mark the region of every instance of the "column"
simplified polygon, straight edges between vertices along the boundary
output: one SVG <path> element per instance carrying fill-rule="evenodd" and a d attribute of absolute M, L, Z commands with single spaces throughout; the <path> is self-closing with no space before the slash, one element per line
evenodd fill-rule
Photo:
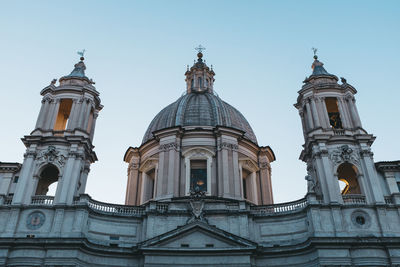
<path fill-rule="evenodd" d="M 24 156 L 25 157 L 20 174 L 12 202 L 12 204 L 30 204 L 30 200 L 32 196 L 32 191 L 27 190 L 32 187 L 32 183 L 34 182 L 32 178 L 32 171 L 36 154 L 37 153 L 28 150 Z"/>
<path fill-rule="evenodd" d="M 80 101 L 81 102 L 79 112 L 79 116 L 78 121 L 76 127 L 77 128 L 83 129 L 84 116 L 85 116 L 88 103 L 87 102 L 85 98 L 81 98 Z"/>
<path fill-rule="evenodd" d="M 271 184 L 270 167 L 266 157 L 262 159 L 260 159 L 260 172 L 259 170 L 261 183 L 260 185 L 261 187 L 261 194 L 262 204 L 264 205 L 273 204 L 272 186 Z"/>
<path fill-rule="evenodd" d="M 4 173 L 2 178 L 1 181 L 0 191 L 0 195 L 7 195 L 10 185 L 12 182 L 13 173 Z"/>
<path fill-rule="evenodd" d="M 74 168 L 71 173 L 71 175 L 69 179 L 70 180 L 66 202 L 68 205 L 72 205 L 75 196 L 77 196 L 77 191 L 78 185 L 81 175 L 81 169 L 84 158 L 85 157 L 81 154 L 76 154 L 75 157 L 75 161 Z"/>
<path fill-rule="evenodd" d="M 98 114 L 96 111 L 93 115 L 92 129 L 91 127 L 90 132 L 90 140 L 93 141 L 94 134 L 95 132 L 95 128 L 98 115 Z"/>
<path fill-rule="evenodd" d="M 55 100 L 54 106 L 52 112 L 49 117 L 49 125 L 48 129 L 49 129 L 53 130 L 56 120 L 58 113 L 60 101 L 60 99 L 55 99 L 54 102 Z"/>
<path fill-rule="evenodd" d="M 137 205 L 140 203 L 136 203 L 138 188 L 138 182 L 139 174 L 138 163 L 136 162 L 132 162 L 129 164 L 128 171 L 128 183 L 126 193 L 125 204 L 128 205 Z M 156 183 L 155 185 L 154 183 L 155 188 L 157 187 Z"/>
<path fill-rule="evenodd" d="M 349 107 L 350 105 L 350 109 L 352 117 L 352 118 L 354 125 L 356 128 L 361 127 L 361 123 L 356 110 L 355 107 L 355 102 L 354 98 L 347 98 L 348 102 Z"/>
<path fill-rule="evenodd" d="M 390 194 L 391 195 L 395 193 L 399 193 L 399 189 L 396 181 L 394 172 L 389 172 L 385 171 L 384 174 L 384 176 L 388 185 L 389 190 Z"/>
<path fill-rule="evenodd" d="M 239 174 L 239 165 L 238 167 L 239 161 L 237 149 L 232 149 L 232 160 L 233 172 L 234 188 L 234 192 L 235 198 L 241 199 L 241 182 Z M 235 145 L 237 146 L 236 143 Z"/>
<path fill-rule="evenodd" d="M 84 121 L 82 127 L 85 131 L 87 130 L 89 118 L 91 111 L 92 106 L 92 102 L 90 101 L 88 101 L 88 103 L 86 111 L 84 117 Z M 90 131 L 89 132 L 90 134 Z"/>
<path fill-rule="evenodd" d="M 43 99 L 41 103 L 42 103 L 40 111 L 38 117 L 37 122 L 35 128 L 35 129 L 40 128 L 42 127 L 42 123 L 44 119 L 44 117 L 43 119 L 44 113 L 46 109 L 47 105 L 46 103 L 47 103 L 46 99 Z"/>
<path fill-rule="evenodd" d="M 77 99 L 73 99 L 73 103 L 71 108 L 71 112 L 69 118 L 67 128 L 68 130 L 72 130 L 76 127 L 77 121 L 76 123 L 76 118 L 79 113 L 79 104 Z"/>
<path fill-rule="evenodd" d="M 372 152 L 368 151 L 362 151 L 361 153 L 362 155 L 366 170 L 365 177 L 368 181 L 369 182 L 369 186 L 372 192 L 372 197 L 375 203 L 385 203 L 382 189 L 381 189 L 377 174 L 374 167 L 374 163 L 372 159 Z"/>
<path fill-rule="evenodd" d="M 316 100 L 316 104 L 317 110 L 320 116 L 320 122 L 322 127 L 325 128 L 329 128 L 329 124 L 326 120 L 326 114 L 325 116 L 326 110 L 324 108 L 322 101 L 323 101 L 319 96 Z"/>
<path fill-rule="evenodd" d="M 72 173 L 74 169 L 75 161 L 75 156 L 71 151 L 65 164 L 65 165 L 61 179 L 59 179 L 59 183 L 57 189 L 56 195 L 54 200 L 54 204 L 67 204 L 68 193 L 69 185 L 70 187 Z"/>
<path fill-rule="evenodd" d="M 340 117 L 341 119 L 343 124 L 343 128 L 350 128 L 350 124 L 348 120 L 347 116 L 343 103 L 343 99 L 341 98 L 337 98 L 338 105 Z"/>
<path fill-rule="evenodd" d="M 342 100 L 342 104 L 346 114 L 348 122 L 349 128 L 354 128 L 354 125 L 351 117 L 351 113 L 349 109 L 348 101 L 344 98 L 340 99 Z"/>
<path fill-rule="evenodd" d="M 251 199 L 253 203 L 258 204 L 258 200 L 257 187 L 256 176 L 256 172 L 252 172 L 250 175 L 251 183 Z"/>
<path fill-rule="evenodd" d="M 323 168 L 325 173 L 326 181 L 327 188 L 329 192 L 329 198 L 330 202 L 337 203 L 342 203 L 342 199 L 340 194 L 340 190 L 339 183 L 337 179 L 333 174 L 333 169 L 330 163 L 330 161 L 327 154 L 325 154 L 321 156 L 321 157 Z"/>
<path fill-rule="evenodd" d="M 54 99 L 50 99 L 49 102 L 46 112 L 43 125 L 46 130 L 53 128 L 51 127 L 51 123 L 56 104 Z"/>
<path fill-rule="evenodd" d="M 175 172 L 176 158 L 176 154 L 175 156 L 176 151 L 174 149 L 170 148 L 168 152 L 168 168 L 167 187 L 167 193 L 166 191 L 167 197 L 173 197 L 174 193 L 174 181 L 176 170 Z"/>
<path fill-rule="evenodd" d="M 319 116 L 317 110 L 314 98 L 312 98 L 310 99 L 312 111 L 314 120 L 314 124 L 316 128 L 320 127 L 321 125 L 319 120 Z"/>
<path fill-rule="evenodd" d="M 221 148 L 222 162 L 221 166 L 222 170 L 222 176 L 221 178 L 223 182 L 223 197 L 231 197 L 231 195 L 229 183 L 229 179 L 228 152 L 227 148 L 223 147 Z"/>
<path fill-rule="evenodd" d="M 160 151 L 159 156 L 159 169 L 157 179 L 157 184 L 156 189 L 157 187 L 156 194 L 156 199 L 160 199 L 163 194 L 163 192 L 164 186 L 163 188 L 164 180 L 167 178 L 165 174 L 164 173 L 164 163 L 165 153 L 164 151 Z M 190 170 L 190 161 L 188 166 L 187 164 L 186 167 L 186 171 L 189 167 L 189 172 Z M 142 179 L 139 179 L 139 181 L 140 183 Z"/>
<path fill-rule="evenodd" d="M 86 193 L 85 192 L 85 190 L 87 182 L 88 175 L 90 171 L 90 163 L 86 162 L 82 173 L 81 174 L 80 185 L 78 195 Z"/>
<path fill-rule="evenodd" d="M 309 102 L 307 100 L 306 105 L 306 112 L 308 119 L 309 131 L 313 129 L 314 129 L 313 119 L 312 117 L 312 113 Z"/>
<path fill-rule="evenodd" d="M 323 114 L 325 114 L 325 118 L 326 124 L 328 129 L 331 128 L 330 122 L 327 109 L 326 105 L 325 100 L 324 98 L 321 98 L 322 107 L 323 111 Z"/>

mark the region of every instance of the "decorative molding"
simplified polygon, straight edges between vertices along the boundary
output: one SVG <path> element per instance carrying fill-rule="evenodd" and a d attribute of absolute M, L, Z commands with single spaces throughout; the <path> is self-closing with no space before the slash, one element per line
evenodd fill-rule
<path fill-rule="evenodd" d="M 163 144 L 159 146 L 159 150 L 162 151 L 168 151 L 173 149 L 174 150 L 178 152 L 179 151 L 180 151 L 179 143 L 178 145 L 176 142 L 172 142 L 172 143 Z"/>
<path fill-rule="evenodd" d="M 227 143 L 229 142 L 223 142 L 221 143 L 220 143 L 218 147 L 220 149 L 218 150 L 226 149 L 230 150 L 237 151 L 239 147 L 238 146 L 237 144 Z"/>
<path fill-rule="evenodd" d="M 139 163 L 137 162 L 133 162 L 129 163 L 128 167 L 128 171 L 136 170 L 139 169 Z"/>
<path fill-rule="evenodd" d="M 40 164 L 44 162 L 51 163 L 55 163 L 60 166 L 62 166 L 65 164 L 66 158 L 65 156 L 58 151 L 56 149 L 54 146 L 49 146 L 47 149 L 47 151 L 43 151 L 39 152 L 37 157 L 35 158 L 38 160 L 38 164 Z"/>
<path fill-rule="evenodd" d="M 239 159 L 239 163 L 241 163 L 241 167 L 246 169 L 252 172 L 256 172 L 260 169 L 259 168 L 256 163 L 249 159 Z M 260 162 L 260 166 L 261 164 L 265 165 L 266 163 L 266 167 L 264 168 L 268 168 L 268 164 L 269 165 L 267 161 Z"/>
<path fill-rule="evenodd" d="M 28 151 L 24 154 L 24 158 L 31 157 L 35 158 L 37 155 L 38 154 L 34 151 Z"/>
<path fill-rule="evenodd" d="M 75 151 L 71 151 L 68 153 L 68 157 L 73 157 L 79 159 L 79 158 L 81 159 L 85 159 L 85 157 L 84 153 L 82 153 Z"/>
<path fill-rule="evenodd" d="M 364 149 L 360 151 L 360 155 L 363 157 L 373 157 L 374 154 L 373 153 L 371 150 L 372 149 L 366 148 L 368 149 Z"/>
<path fill-rule="evenodd" d="M 158 165 L 158 160 L 149 158 L 151 159 L 149 159 L 145 160 L 142 164 L 139 164 L 139 162 L 131 162 L 129 165 L 129 171 L 131 170 L 138 169 L 142 172 L 146 172 L 151 170 L 152 169 L 157 169 Z"/>
<path fill-rule="evenodd" d="M 315 151 L 312 153 L 312 157 L 315 158 L 321 158 L 323 156 L 327 156 L 329 154 L 327 149 L 322 149 L 324 150 Z"/>

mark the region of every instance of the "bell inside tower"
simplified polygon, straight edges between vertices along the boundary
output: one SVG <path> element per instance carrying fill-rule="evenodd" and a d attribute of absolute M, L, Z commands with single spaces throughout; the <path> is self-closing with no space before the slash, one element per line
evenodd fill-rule
<path fill-rule="evenodd" d="M 339 111 L 338 106 L 337 99 L 333 97 L 330 97 L 325 99 L 325 102 L 328 114 L 329 120 L 329 122 L 332 128 L 337 129 L 343 129 Z"/>

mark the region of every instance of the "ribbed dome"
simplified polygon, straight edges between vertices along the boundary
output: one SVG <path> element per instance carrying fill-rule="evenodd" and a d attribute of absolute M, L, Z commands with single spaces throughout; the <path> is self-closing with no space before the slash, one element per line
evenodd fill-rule
<path fill-rule="evenodd" d="M 184 95 L 174 102 L 166 107 L 157 114 L 150 124 L 144 136 L 142 144 L 153 138 L 152 133 L 155 131 L 176 126 L 223 126 L 235 128 L 245 132 L 245 137 L 251 141 L 257 143 L 256 137 L 251 127 L 243 115 L 236 109 L 222 100 L 217 96 L 208 92 L 197 93 L 193 92 Z"/>

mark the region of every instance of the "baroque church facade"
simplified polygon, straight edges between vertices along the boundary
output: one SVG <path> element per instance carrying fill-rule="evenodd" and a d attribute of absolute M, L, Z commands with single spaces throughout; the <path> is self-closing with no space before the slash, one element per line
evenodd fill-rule
<path fill-rule="evenodd" d="M 362 127 L 354 96 L 358 92 L 347 81 L 327 72 L 316 56 L 312 65 L 313 71 L 299 91 L 295 108 L 299 111 L 305 141 L 300 157 L 307 165 L 307 192 L 304 198 L 293 202 L 273 204 L 270 163 L 276 159 L 270 146 L 260 146 L 251 127 L 243 114 L 213 93 L 214 71 L 205 64 L 203 54 L 199 51 L 197 62 L 185 72 L 186 93 L 164 109 L 152 120 L 139 147 L 128 147 L 123 160 L 128 164 L 128 177 L 125 205 L 98 202 L 84 192 L 91 164 L 98 160 L 92 143 L 97 118 L 102 108 L 99 93 L 85 73 L 86 68 L 83 56 L 70 74 L 52 82 L 40 92 L 44 99 L 33 132 L 21 138 L 27 149 L 22 163 L 0 162 L 0 266 L 241 266 L 400 266 L 400 161 L 374 162 L 371 146 L 375 138 Z M 55 196 L 47 195 L 49 187 L 57 183 Z"/>

